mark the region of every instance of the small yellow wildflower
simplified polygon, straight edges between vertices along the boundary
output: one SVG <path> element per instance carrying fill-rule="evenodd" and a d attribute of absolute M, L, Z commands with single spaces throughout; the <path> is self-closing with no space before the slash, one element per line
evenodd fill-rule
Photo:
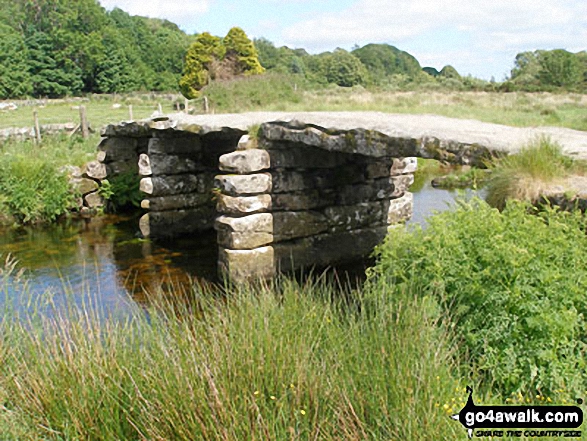
<path fill-rule="evenodd" d="M 255 390 L 254 393 L 254 395 L 259 395 L 260 391 L 259 393 L 259 390 Z"/>
<path fill-rule="evenodd" d="M 271 395 L 270 398 L 272 400 L 276 400 L 276 397 L 273 395 Z"/>
<path fill-rule="evenodd" d="M 303 409 L 301 410 L 300 411 L 301 415 L 306 415 L 306 411 Z"/>

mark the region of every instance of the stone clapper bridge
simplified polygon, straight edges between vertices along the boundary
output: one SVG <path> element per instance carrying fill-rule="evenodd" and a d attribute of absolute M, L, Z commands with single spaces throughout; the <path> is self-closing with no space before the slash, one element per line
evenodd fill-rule
<path fill-rule="evenodd" d="M 550 135 L 562 144 L 567 154 L 587 158 L 587 133 L 564 129 L 522 129 L 428 115 L 394 115 L 370 112 L 342 113 L 262 113 L 193 116 L 178 114 L 107 126 L 98 149 L 98 165 L 109 179 L 127 171 L 136 173 L 145 196 L 141 206 L 146 212 L 140 220 L 141 233 L 152 238 L 179 237 L 216 229 L 219 249 L 218 266 L 220 274 L 234 280 L 273 276 L 279 272 L 317 265 L 326 266 L 366 256 L 382 241 L 391 225 L 407 220 L 412 214 L 413 198 L 409 190 L 417 166 L 416 157 L 431 158 L 457 164 L 481 165 L 486 159 L 514 151 L 538 135 Z M 255 149 L 245 136 L 252 125 L 260 126 Z"/>

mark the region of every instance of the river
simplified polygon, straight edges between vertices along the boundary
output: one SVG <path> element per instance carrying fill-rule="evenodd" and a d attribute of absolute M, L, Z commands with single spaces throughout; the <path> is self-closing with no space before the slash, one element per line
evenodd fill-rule
<path fill-rule="evenodd" d="M 191 288 L 193 283 L 205 285 L 216 282 L 216 268 L 217 254 L 215 232 L 204 234 L 185 239 L 166 242 L 154 241 L 139 238 L 137 216 L 123 215 L 107 215 L 88 219 L 70 219 L 47 226 L 30 226 L 0 229 L 0 268 L 9 255 L 17 261 L 16 269 L 24 269 L 24 273 L 18 281 L 14 272 L 0 272 L 0 308 L 7 307 L 22 310 L 41 303 L 43 308 L 73 302 L 78 305 L 91 304 L 107 315 L 114 313 L 123 315 L 148 302 L 148 293 L 160 288 L 166 291 L 181 292 Z M 425 224 L 426 217 L 437 211 L 449 209 L 461 192 L 433 188 L 430 184 L 430 177 L 426 176 L 415 183 L 412 189 L 414 196 L 414 214 L 409 224 Z"/>

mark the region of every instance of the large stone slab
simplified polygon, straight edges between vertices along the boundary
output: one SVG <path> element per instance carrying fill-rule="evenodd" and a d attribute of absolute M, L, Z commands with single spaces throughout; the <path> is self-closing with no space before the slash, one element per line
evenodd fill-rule
<path fill-rule="evenodd" d="M 202 151 L 202 142 L 200 136 L 180 136 L 170 137 L 159 137 L 153 138 L 149 140 L 148 149 L 148 154 L 150 155 L 195 155 Z"/>
<path fill-rule="evenodd" d="M 261 173 L 260 174 L 242 175 L 219 175 L 215 177 L 214 186 L 219 189 L 222 193 L 233 196 L 244 195 L 252 195 L 271 192 L 272 186 L 272 178 L 270 173 Z"/>
<path fill-rule="evenodd" d="M 220 194 L 217 198 L 217 209 L 220 213 L 232 215 L 237 215 L 237 216 L 268 211 L 271 207 L 271 196 L 267 194 L 252 196 L 240 196 L 236 197 Z"/>
<path fill-rule="evenodd" d="M 231 173 L 244 174 L 253 173 L 267 169 L 270 167 L 270 158 L 267 151 L 258 149 L 248 149 L 250 150 L 236 151 L 222 155 L 219 159 L 219 169 Z"/>
<path fill-rule="evenodd" d="M 152 196 L 163 196 L 192 193 L 206 193 L 212 190 L 213 184 L 213 175 L 210 173 L 203 173 L 196 175 L 188 174 L 180 175 L 147 177 L 140 180 L 140 190 Z"/>
<path fill-rule="evenodd" d="M 202 163 L 200 154 L 196 152 L 189 156 L 173 154 L 168 154 L 150 153 L 148 157 L 151 173 L 153 176 L 166 175 L 189 174 L 199 173 L 207 168 Z"/>
<path fill-rule="evenodd" d="M 395 198 L 402 196 L 414 182 L 414 174 L 405 174 L 403 175 L 392 176 L 390 179 L 393 184 L 394 190 L 390 197 Z"/>
<path fill-rule="evenodd" d="M 259 213 L 243 217 L 234 217 L 222 215 L 217 218 L 214 226 L 217 231 L 221 230 L 225 231 L 246 233 L 259 232 L 273 233 L 273 215 L 270 213 Z"/>
<path fill-rule="evenodd" d="M 200 207 L 204 205 L 214 206 L 214 202 L 210 193 L 190 193 L 188 194 L 183 194 L 155 197 L 151 197 L 143 201 L 141 205 L 143 208 L 153 211 L 162 211 L 175 210 L 185 208 L 193 208 Z"/>
<path fill-rule="evenodd" d="M 349 206 L 339 206 L 329 207 L 324 210 L 324 216 L 326 217 L 330 232 L 338 232 L 359 229 L 363 227 L 379 226 L 383 226 L 387 224 L 389 208 L 390 203 L 388 199 L 383 201 L 367 202 Z"/>
<path fill-rule="evenodd" d="M 99 153 L 103 153 L 99 157 L 100 161 L 105 163 L 117 161 L 123 161 L 136 160 L 137 156 L 138 142 L 136 138 L 128 138 L 112 137 L 110 138 L 103 138 L 98 146 Z"/>
<path fill-rule="evenodd" d="M 387 233 L 387 226 L 368 228 L 358 230 L 335 233 L 327 233 L 288 242 L 273 244 L 276 271 L 292 271 L 304 267 L 336 265 L 369 256 L 377 245 L 382 242 Z"/>
<path fill-rule="evenodd" d="M 158 238 L 173 237 L 177 237 L 183 234 L 188 234 L 212 229 L 216 212 L 214 206 L 205 206 L 193 209 L 153 212 L 148 213 L 142 222 L 145 223 L 148 221 L 148 227 L 144 230 L 148 230 L 150 237 Z"/>
<path fill-rule="evenodd" d="M 219 248 L 219 272 L 221 276 L 224 276 L 235 282 L 242 281 L 254 278 L 268 278 L 276 275 L 274 260 L 274 252 L 272 246 L 267 246 L 249 250 L 233 250 L 222 247 Z"/>
<path fill-rule="evenodd" d="M 413 209 L 413 194 L 409 192 L 405 192 L 403 196 L 397 199 L 390 201 L 388 216 L 388 223 L 391 225 L 403 222 L 409 220 L 412 215 Z"/>

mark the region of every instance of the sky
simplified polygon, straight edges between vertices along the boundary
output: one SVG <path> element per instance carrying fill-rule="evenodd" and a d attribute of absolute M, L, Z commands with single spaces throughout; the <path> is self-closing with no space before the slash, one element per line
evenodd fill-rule
<path fill-rule="evenodd" d="M 248 0 L 189 0 L 182 2 L 170 0 L 99 0 L 108 11 L 117 6 L 131 14 L 168 19 L 188 33 L 208 32 L 223 37 L 232 26 L 239 26 L 252 38 L 266 37 L 278 46 L 284 45 L 294 48 L 303 48 L 312 53 L 331 51 L 339 47 L 347 50 L 370 43 L 386 43 L 408 52 L 417 58 L 421 65 L 434 67 L 440 70 L 444 65 L 452 65 L 463 75 L 500 81 L 510 74 L 517 53 L 539 49 L 564 49 L 575 52 L 587 49 L 587 0 Z"/>

